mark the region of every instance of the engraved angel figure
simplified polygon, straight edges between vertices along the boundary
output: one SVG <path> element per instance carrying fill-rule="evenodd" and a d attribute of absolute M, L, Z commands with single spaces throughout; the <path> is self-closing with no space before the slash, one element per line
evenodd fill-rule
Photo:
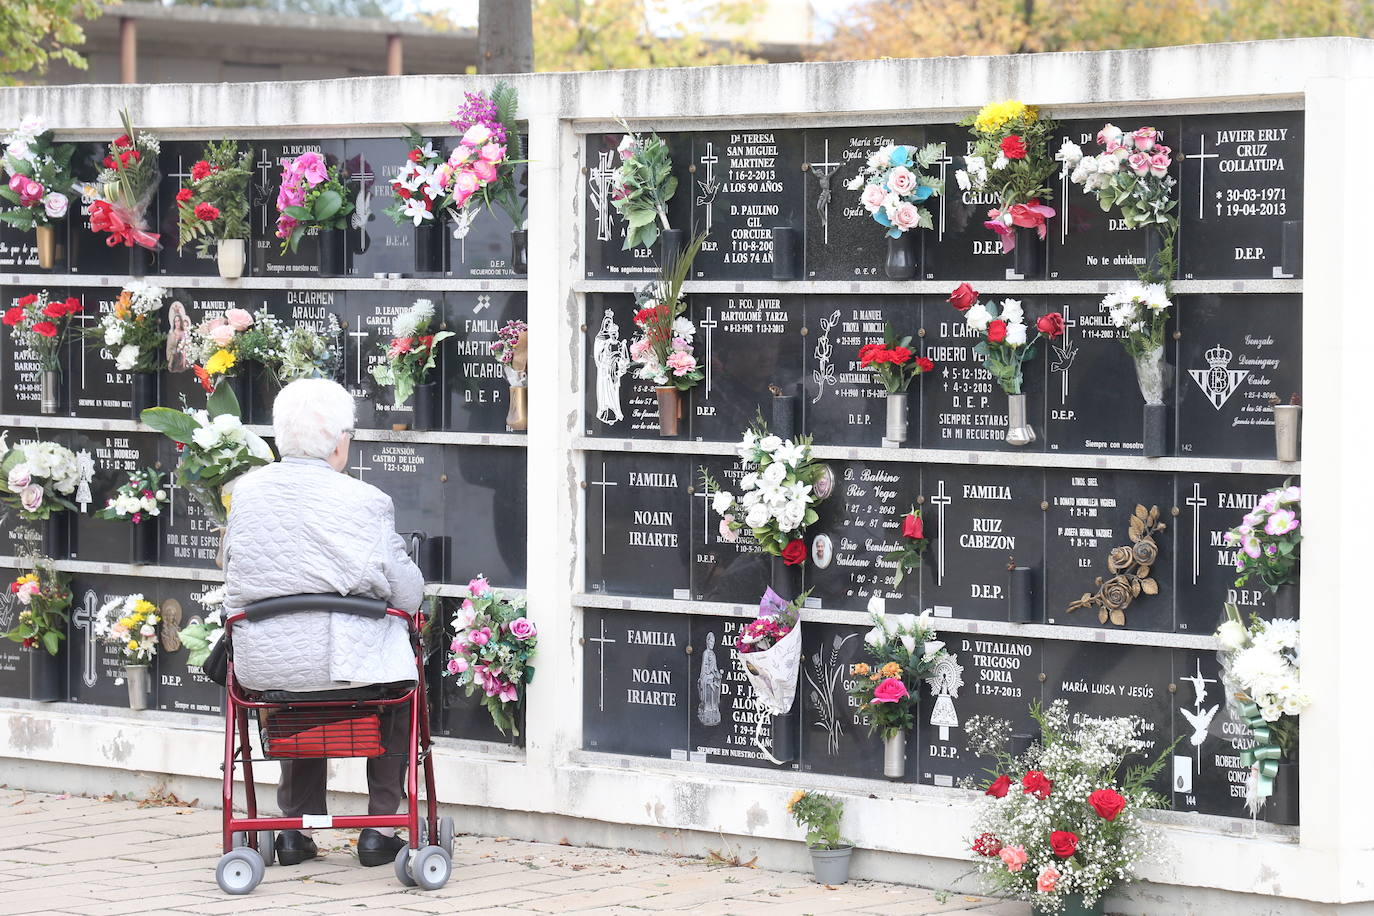
<path fill-rule="evenodd" d="M 723 675 L 718 663 L 715 648 L 716 637 L 714 633 L 708 633 L 698 680 L 698 687 L 700 702 L 697 712 L 697 718 L 702 725 L 708 727 L 719 725 L 721 718 L 720 707 Z"/>
<path fill-rule="evenodd" d="M 628 344 L 621 338 L 612 312 L 608 310 L 604 315 L 602 324 L 594 343 L 593 360 L 597 370 L 597 419 L 606 424 L 612 425 L 624 419 L 620 393 L 621 381 L 629 367 Z"/>

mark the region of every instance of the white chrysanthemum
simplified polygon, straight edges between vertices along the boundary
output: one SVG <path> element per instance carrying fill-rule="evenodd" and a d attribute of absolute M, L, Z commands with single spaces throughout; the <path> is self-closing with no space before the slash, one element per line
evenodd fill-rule
<path fill-rule="evenodd" d="M 139 348 L 133 345 L 126 345 L 121 348 L 116 357 L 115 363 L 118 370 L 123 371 L 131 371 L 137 363 L 140 353 Z"/>
<path fill-rule="evenodd" d="M 675 336 L 684 338 L 689 340 L 694 336 L 696 328 L 687 318 L 680 316 L 673 321 L 672 331 Z"/>
<path fill-rule="evenodd" d="M 1244 686 L 1252 689 L 1257 685 L 1287 674 L 1288 665 L 1282 658 L 1267 649 L 1252 646 L 1236 653 L 1231 664 L 1232 676 Z"/>

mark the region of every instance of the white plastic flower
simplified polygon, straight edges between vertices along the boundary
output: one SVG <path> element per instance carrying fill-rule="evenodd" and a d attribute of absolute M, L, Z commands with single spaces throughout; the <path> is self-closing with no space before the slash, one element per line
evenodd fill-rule
<path fill-rule="evenodd" d="M 976 303 L 966 311 L 965 316 L 966 323 L 969 328 L 979 332 L 985 332 L 992 317 L 988 309 L 981 303 Z"/>
<path fill-rule="evenodd" d="M 758 528 L 762 527 L 768 523 L 771 517 L 770 509 L 762 503 L 757 503 L 749 508 L 745 516 L 745 524 L 751 528 Z"/>
<path fill-rule="evenodd" d="M 734 502 L 734 497 L 730 492 L 723 490 L 719 490 L 714 494 L 713 501 L 713 507 L 718 514 L 723 514 L 728 511 L 730 507 Z"/>
<path fill-rule="evenodd" d="M 1216 635 L 1225 651 L 1236 651 L 1245 646 L 1249 639 L 1249 634 L 1245 627 L 1237 621 L 1228 619 L 1219 626 Z"/>
<path fill-rule="evenodd" d="M 771 455 L 783 445 L 783 440 L 779 437 L 775 435 L 769 435 L 762 438 L 758 443 L 758 447 L 763 451 Z"/>
<path fill-rule="evenodd" d="M 970 175 L 963 169 L 955 171 L 955 178 L 958 185 L 961 190 L 966 191 L 970 190 L 971 186 Z"/>
<path fill-rule="evenodd" d="M 741 477 L 740 487 L 742 491 L 747 492 L 753 490 L 758 486 L 759 476 L 756 472 L 750 472 Z"/>
<path fill-rule="evenodd" d="M 138 361 L 140 351 L 135 345 L 127 345 L 122 347 L 116 357 L 116 368 L 121 371 L 130 371 L 134 368 Z"/>
<path fill-rule="evenodd" d="M 1027 330 L 1026 325 L 1020 322 L 1010 322 L 1007 327 L 1006 343 L 1013 347 L 1019 347 L 1025 345 L 1027 338 Z"/>
<path fill-rule="evenodd" d="M 786 479 L 787 473 L 787 468 L 782 462 L 774 461 L 765 468 L 761 476 L 764 483 L 774 486 L 781 484 Z"/>
<path fill-rule="evenodd" d="M 1001 312 L 998 317 L 1009 323 L 1023 321 L 1024 317 L 1023 305 L 1020 300 L 1012 299 L 1008 298 L 1003 300 L 1001 304 Z"/>
<path fill-rule="evenodd" d="M 674 320 L 672 327 L 673 334 L 678 337 L 684 338 L 689 340 L 694 336 L 696 328 L 687 318 L 680 316 Z"/>

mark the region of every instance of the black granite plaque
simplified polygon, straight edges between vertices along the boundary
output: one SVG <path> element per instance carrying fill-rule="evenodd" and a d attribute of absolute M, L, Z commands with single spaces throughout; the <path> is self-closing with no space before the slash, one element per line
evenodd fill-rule
<path fill-rule="evenodd" d="M 629 347 L 637 332 L 633 319 L 635 305 L 633 297 L 621 295 L 589 296 L 587 332 L 586 387 L 587 394 L 586 435 L 622 438 L 657 438 L 659 434 L 658 404 L 652 380 L 638 379 L 629 357 Z M 690 396 L 681 398 L 683 414 L 678 436 L 690 435 L 692 420 Z M 698 329 L 696 350 L 702 362 L 709 340 L 714 341 L 710 322 L 705 329 Z"/>
<path fill-rule="evenodd" d="M 0 272 L 11 273 L 44 273 L 39 265 L 38 252 L 35 230 L 23 230 L 6 222 L 0 222 Z M 57 252 L 52 269 L 58 272 L 66 271 L 67 228 L 68 223 L 65 218 L 55 223 Z"/>
<path fill-rule="evenodd" d="M 1274 596 L 1258 577 L 1253 577 L 1242 587 L 1235 587 L 1237 548 L 1226 543 L 1225 532 L 1237 526 L 1265 492 L 1283 484 L 1284 478 L 1242 475 L 1179 474 L 1177 479 L 1178 531 L 1177 573 L 1179 588 L 1177 603 L 1178 630 L 1209 635 L 1223 620 L 1223 603 L 1236 603 L 1244 616 L 1254 612 L 1265 618 L 1273 616 Z"/>
<path fill-rule="evenodd" d="M 617 133 L 587 136 L 585 230 L 586 252 L 586 275 L 590 278 L 655 278 L 661 267 L 661 236 L 652 249 L 641 247 L 623 251 L 628 224 L 613 205 L 612 173 L 621 161 L 617 149 L 624 135 Z M 668 146 L 677 188 L 667 207 L 670 227 L 690 231 L 695 187 L 690 167 L 693 154 L 693 137 L 689 134 L 659 134 Z"/>
<path fill-rule="evenodd" d="M 1116 574 L 1108 568 L 1108 555 L 1115 547 L 1132 547 L 1130 522 L 1137 506 L 1159 508 L 1159 521 L 1168 527 L 1151 535 L 1157 548 L 1157 559 L 1149 568 L 1148 577 L 1157 586 L 1157 594 L 1139 593 L 1124 610 L 1127 628 L 1172 631 L 1175 624 L 1174 607 L 1175 527 L 1171 509 L 1175 501 L 1172 474 L 1046 469 L 1045 482 L 1047 503 L 1044 584 L 1046 622 L 1073 626 L 1110 626 L 1099 622 L 1098 606 L 1066 610 L 1086 593 L 1097 594 L 1096 579 L 1110 580 Z M 1141 567 L 1134 563 L 1119 574 L 1134 580 Z"/>
<path fill-rule="evenodd" d="M 444 509 L 444 529 L 451 581 L 464 582 L 483 572 L 498 587 L 523 588 L 527 579 L 527 478 L 525 449 L 516 447 L 444 447 L 448 480 L 443 483 L 442 498 L 436 500 Z M 398 501 L 427 500 L 426 491 L 411 489 L 397 496 Z"/>
<path fill-rule="evenodd" d="M 200 357 L 193 347 L 182 346 L 179 341 L 185 340 L 188 333 L 208 320 L 222 316 L 228 309 L 237 308 L 254 311 L 262 307 L 271 294 L 261 291 L 246 291 L 219 289 L 171 289 L 165 301 L 164 309 L 169 337 L 167 353 L 171 354 L 167 371 L 162 373 L 159 379 L 160 393 L 159 402 L 162 406 L 204 408 L 208 394 L 191 369 Z M 246 415 L 248 405 L 240 404 Z"/>
<path fill-rule="evenodd" d="M 169 503 L 164 507 L 160 525 L 159 564 L 164 565 L 213 569 L 220 543 L 219 522 L 187 490 L 176 483 L 175 472 L 178 456 L 175 444 L 165 437 L 157 437 L 158 459 L 168 472 Z"/>
<path fill-rule="evenodd" d="M 377 290 L 364 294 L 352 293 L 343 298 L 341 317 L 344 333 L 343 383 L 354 396 L 357 403 L 357 425 L 362 428 L 389 428 L 394 424 L 411 424 L 414 416 L 411 398 L 397 406 L 392 388 L 378 384 L 372 374 L 372 368 L 382 362 L 395 317 L 410 308 L 418 299 L 429 298 L 435 305 L 436 318 L 431 322 L 431 331 L 438 329 L 443 321 L 444 301 L 442 295 Z M 450 342 L 441 343 L 437 362 L 444 362 Z M 429 375 L 431 380 L 441 379 L 440 366 Z"/>
<path fill-rule="evenodd" d="M 711 506 L 712 498 L 701 485 L 700 469 L 705 468 L 721 488 L 740 496 L 740 481 L 745 472 L 739 462 L 715 456 L 704 456 L 691 465 L 692 503 L 691 509 L 692 553 L 692 593 L 696 600 L 752 604 L 757 602 L 771 582 L 771 557 L 763 553 L 758 542 L 747 528 L 735 533 L 734 541 L 722 537 L 721 517 Z"/>
<path fill-rule="evenodd" d="M 868 628 L 825 624 L 803 624 L 802 679 L 799 689 L 802 701 L 802 770 L 868 778 L 880 777 L 883 766 L 883 745 L 880 733 L 870 729 L 867 715 L 859 712 L 860 702 L 849 695 L 851 664 L 868 659 L 862 639 Z M 914 763 L 920 725 L 909 734 L 908 755 L 912 763 L 907 774 L 914 777 Z"/>
<path fill-rule="evenodd" d="M 1055 189 L 1057 216 L 1050 221 L 1048 265 L 1050 279 L 1094 279 L 1137 278 L 1137 269 L 1147 266 L 1146 232 L 1157 233 L 1154 229 L 1133 229 L 1126 225 L 1117 206 L 1104 212 L 1095 193 L 1087 193 L 1060 171 L 1051 176 L 1050 183 Z M 1066 139 L 1080 146 L 1086 156 L 1096 156 L 1104 151 L 1095 139 L 1108 120 L 1128 133 L 1145 126 L 1151 126 L 1160 132 L 1157 143 L 1171 147 L 1173 163 L 1169 173 L 1177 182 L 1181 168 L 1181 119 L 1130 116 L 1105 119 L 1062 121 L 1052 141 L 1054 153 Z M 1174 199 L 1180 199 L 1180 188 L 1176 185 L 1173 192 Z"/>
<path fill-rule="evenodd" d="M 499 329 L 512 320 L 526 320 L 526 292 L 450 292 L 446 294 L 449 327 L 456 337 L 444 345 L 448 356 L 444 362 L 448 400 L 449 429 L 476 432 L 505 432 L 507 418 L 511 405 L 511 382 L 520 378 L 509 378 L 506 369 L 491 354 L 490 345 L 497 340 Z"/>
<path fill-rule="evenodd" d="M 474 518 L 483 514 L 476 504 L 475 493 L 466 499 L 455 499 L 451 504 L 445 490 L 458 482 L 446 483 L 445 450 L 443 446 L 411 442 L 355 441 L 351 446 L 348 473 L 355 478 L 377 487 L 390 496 L 394 502 L 396 530 L 404 536 L 413 533 L 423 535 L 423 539 L 443 536 L 446 532 L 446 505 L 462 506 L 470 518 L 461 530 L 491 532 L 491 527 L 477 527 Z M 466 548 L 478 546 L 465 537 L 455 557 L 467 558 Z M 478 574 L 482 569 L 472 569 L 472 575 Z M 498 513 L 492 512 L 492 525 Z"/>
<path fill-rule="evenodd" d="M 1198 456 L 1273 458 L 1276 450 L 1271 400 L 1275 398 L 1287 404 L 1292 393 L 1301 394 L 1302 309 L 1300 296 L 1208 295 L 1182 298 L 1177 321 L 1183 337 L 1178 346 L 1178 438 L 1180 454 Z"/>
<path fill-rule="evenodd" d="M 1017 565 L 1031 567 L 1042 581 L 1046 516 L 1041 507 L 1044 490 L 1044 473 L 1039 469 L 926 466 L 922 474 L 925 499 L 922 516 L 929 543 L 921 570 L 922 606 L 937 616 L 1006 621 L 1008 617 L 1008 563 L 1014 558 Z M 1042 598 L 1037 594 L 1034 607 L 1040 608 Z"/>
<path fill-rule="evenodd" d="M 191 242 L 178 251 L 179 231 L 177 193 L 190 179 L 193 165 L 203 157 L 205 141 L 191 141 L 165 141 L 161 143 L 160 164 L 161 174 L 157 199 L 160 205 L 156 210 L 150 209 L 150 216 L 155 216 L 162 243 L 158 261 L 158 273 L 179 276 L 196 276 L 217 275 L 216 251 L 213 242 L 206 255 L 200 256 L 198 242 Z M 247 148 L 248 140 L 240 147 Z"/>
<path fill-rule="evenodd" d="M 774 717 L 763 711 L 763 726 L 757 726 L 759 713 L 755 705 L 753 689 L 736 656 L 734 643 L 742 628 L 750 622 L 750 618 L 691 617 L 691 653 L 689 657 L 690 693 L 690 751 L 708 762 L 753 766 L 776 767 L 759 748 L 759 742 L 782 760 L 791 752 L 772 747 Z M 787 718 L 800 719 L 799 693 Z M 796 764 L 783 763 L 786 767 L 796 769 Z"/>
<path fill-rule="evenodd" d="M 689 742 L 691 707 L 689 656 L 690 618 L 684 615 L 613 611 L 589 608 L 583 611 L 583 737 L 586 750 L 660 757 L 685 757 Z"/>
<path fill-rule="evenodd" d="M 353 139 L 344 141 L 344 167 L 349 173 L 347 188 L 355 207 L 346 236 L 346 243 L 350 253 L 352 274 L 368 278 L 380 273 L 397 273 L 407 277 L 415 274 L 415 227 L 409 219 L 398 226 L 385 211 L 395 200 L 390 182 L 406 162 L 411 146 L 404 137 L 395 138 Z"/>
<path fill-rule="evenodd" d="M 264 309 L 279 321 L 284 333 L 298 326 L 321 332 L 326 330 L 332 315 L 338 323 L 340 330 L 334 345 L 342 351 L 351 339 L 344 334 L 342 324 L 347 320 L 348 310 L 345 291 L 340 290 L 308 288 L 282 290 L 264 290 L 251 293 L 245 306 L 255 314 Z M 248 415 L 250 423 L 270 424 L 272 406 L 281 385 L 276 375 L 255 364 L 246 368 L 247 387 L 251 408 Z M 339 359 L 336 379 L 343 374 L 343 360 Z"/>
<path fill-rule="evenodd" d="M 935 229 L 926 242 L 919 276 L 929 280 L 971 281 L 1008 279 L 1008 272 L 1013 266 L 1011 256 L 1004 253 L 997 235 L 984 226 L 989 210 L 1000 206 L 997 195 L 988 191 L 960 190 L 955 177 L 956 171 L 964 167 L 964 157 L 971 153 L 974 142 L 968 128 L 955 125 L 931 125 L 926 128 L 926 142 L 943 142 L 946 146 L 946 161 L 939 164 L 945 181 L 945 191 L 932 205 Z M 1047 204 L 1058 210 L 1061 204 L 1057 196 Z M 1056 231 L 1057 216 L 1049 221 L 1049 232 Z"/>
<path fill-rule="evenodd" d="M 1022 391 L 1027 397 L 1027 420 L 1036 431 L 1037 441 L 1021 447 L 1006 443 L 1008 397 L 973 349 L 986 335 L 968 328 L 963 315 L 941 297 L 933 296 L 923 299 L 925 337 L 921 338 L 921 354 L 936 363 L 932 376 L 922 380 L 921 441 L 922 447 L 976 450 L 1020 450 L 1041 451 L 1045 449 L 1045 376 L 1055 359 L 1054 347 L 1041 340 L 1035 344 L 1035 355 L 1024 363 Z M 1021 300 L 1029 338 L 1034 339 L 1037 317 L 1050 310 L 1042 301 Z M 999 313 L 1007 297 L 996 297 Z"/>
<path fill-rule="evenodd" d="M 1304 113 L 1296 111 L 1216 115 L 1196 115 L 1183 118 L 1183 197 L 1181 203 L 1181 271 L 1184 279 L 1238 278 L 1264 279 L 1301 277 L 1301 225 L 1303 217 Z"/>
<path fill-rule="evenodd" d="M 0 405 L 6 414 L 36 415 L 40 413 L 41 389 L 40 370 L 37 354 L 32 348 L 15 340 L 10 327 L 0 325 L 0 378 L 4 383 L 0 399 Z M 15 306 L 17 300 L 28 295 L 48 292 L 50 301 L 63 301 L 69 291 L 64 287 L 38 286 L 25 286 L 0 287 L 0 305 L 6 310 Z M 70 387 L 71 343 L 63 349 L 62 364 L 67 371 L 62 381 L 64 386 Z"/>
<path fill-rule="evenodd" d="M 507 744 L 523 745 L 523 725 L 521 737 L 504 734 L 495 725 L 487 708 L 482 701 L 484 697 L 480 691 L 472 696 L 468 696 L 463 688 L 457 686 L 453 678 L 445 673 L 426 682 L 432 701 L 437 701 L 435 732 L 447 737 Z"/>
<path fill-rule="evenodd" d="M 820 442 L 837 445 L 878 446 L 885 435 L 886 391 L 875 372 L 861 367 L 858 352 L 866 344 L 883 342 L 885 324 L 891 323 L 897 337 L 911 336 L 915 342 L 921 319 L 919 300 L 914 297 L 812 297 L 806 301 L 806 335 L 803 345 L 803 398 L 804 428 Z M 918 442 L 920 425 L 920 399 L 924 384 L 933 379 L 917 377 L 908 388 L 909 443 Z"/>
<path fill-rule="evenodd" d="M 111 246 L 106 243 L 110 236 L 105 232 L 96 232 L 90 229 L 91 200 L 82 194 L 73 202 L 67 218 L 69 251 L 68 268 L 72 273 L 119 276 L 128 274 L 130 269 L 130 248 L 122 244 Z M 96 184 L 112 136 L 106 140 L 78 143 L 72 159 L 72 172 L 75 180 Z M 159 230 L 159 202 L 156 194 L 147 207 L 145 218 L 150 230 L 155 233 Z M 157 261 L 160 254 L 148 252 L 146 256 L 151 259 L 147 273 L 151 275 L 158 273 Z M 176 237 L 164 235 L 159 238 L 160 248 L 175 247 Z"/>
<path fill-rule="evenodd" d="M 448 239 L 450 272 L 454 277 L 475 279 L 514 278 L 518 276 L 512 268 L 513 244 L 511 233 L 515 226 L 509 214 L 497 205 L 489 209 L 473 203 L 458 220 L 449 217 L 444 230 Z M 528 218 L 528 177 L 526 164 L 515 164 L 514 180 L 518 190 L 525 218 Z M 448 150 L 456 145 L 457 141 L 455 137 L 448 142 Z"/>
<path fill-rule="evenodd" d="M 940 635 L 959 669 L 957 680 L 963 683 L 956 689 L 950 678 L 942 678 L 939 688 L 949 702 L 941 701 L 928 682 L 924 685 L 918 714 L 923 730 L 920 752 L 920 782 L 949 788 L 966 780 L 984 781 L 996 763 L 995 757 L 976 755 L 968 745 L 967 722 L 976 715 L 1010 721 L 1013 734 L 1037 734 L 1037 727 L 1029 714 L 1030 704 L 1040 698 L 1041 642 L 1000 636 L 950 633 Z M 935 725 L 932 720 L 950 722 L 957 719 L 958 725 Z"/>
<path fill-rule="evenodd" d="M 915 506 L 920 488 L 920 469 L 914 464 L 885 464 L 869 462 L 832 463 L 837 482 L 833 496 L 817 505 L 818 522 L 805 532 L 810 554 L 806 570 L 808 585 L 826 608 L 865 610 L 873 597 L 883 599 L 892 614 L 919 604 L 920 575 L 914 571 L 905 576 L 900 587 L 895 586 L 896 563 L 887 557 L 906 542 L 901 533 L 904 516 Z"/>
<path fill-rule="evenodd" d="M 130 562 L 130 543 L 136 526 L 131 522 L 99 519 L 95 515 L 128 479 L 130 473 L 154 466 L 162 454 L 161 436 L 148 433 L 106 432 L 94 430 L 72 430 L 69 434 L 69 445 L 77 454 L 79 463 L 90 462 L 92 477 L 84 487 L 79 486 L 74 500 L 83 511 L 75 516 L 76 551 L 81 560 L 122 564 Z M 164 479 L 163 490 L 167 489 L 171 482 L 169 473 Z M 139 524 L 158 524 L 157 517 Z"/>
<path fill-rule="evenodd" d="M 18 509 L 6 504 L 0 505 L 0 555 L 17 556 L 42 552 L 41 529 L 43 522 L 20 519 Z M 16 426 L 0 428 L 0 443 L 7 448 L 40 441 L 67 445 L 68 438 L 64 431 L 48 429 L 44 430 Z"/>
<path fill-rule="evenodd" d="M 69 692 L 71 702 L 127 708 L 129 701 L 127 687 L 124 683 L 124 663 L 118 647 L 100 641 L 93 637 L 93 627 L 102 605 L 115 597 L 123 598 L 136 593 L 158 604 L 157 583 L 152 580 L 82 574 L 73 577 L 72 587 L 73 599 L 68 657 L 69 663 Z M 160 658 L 155 657 L 149 667 L 149 677 L 152 684 L 147 700 L 149 708 L 157 708 L 157 684 Z"/>
<path fill-rule="evenodd" d="M 344 141 L 293 140 L 287 141 L 259 141 L 254 142 L 254 175 L 251 186 L 252 271 L 255 276 L 317 275 L 320 258 L 318 229 L 309 229 L 301 239 L 297 250 L 282 252 L 282 240 L 276 237 L 276 222 L 279 214 L 276 205 L 281 184 L 283 162 L 307 152 L 322 153 L 330 167 L 341 164 L 340 160 L 344 153 Z M 357 184 L 348 184 L 348 189 L 356 191 Z"/>
<path fill-rule="evenodd" d="M 689 315 L 696 328 L 695 353 L 706 377 L 691 390 L 691 435 L 699 440 L 738 441 L 760 410 L 771 423 L 772 399 L 769 386 L 776 386 L 787 394 L 799 394 L 801 384 L 804 314 L 803 302 L 799 297 L 698 295 L 691 297 Z"/>
<path fill-rule="evenodd" d="M 696 464 L 686 455 L 592 453 L 587 456 L 587 581 L 589 589 L 617 594 L 687 599 L 691 597 L 688 535 L 693 508 L 687 488 L 697 480 Z"/>
<path fill-rule="evenodd" d="M 73 339 L 69 351 L 71 361 L 68 365 L 67 379 L 74 412 L 85 418 L 128 418 L 132 393 L 132 374 L 116 369 L 115 358 L 120 347 L 107 348 L 98 336 L 87 336 L 88 331 L 97 327 L 104 316 L 113 310 L 121 292 L 121 288 L 72 288 L 69 292 L 83 303 L 83 310 L 71 318 Z"/>
<path fill-rule="evenodd" d="M 178 634 L 180 629 L 203 620 L 207 610 L 202 601 L 205 594 L 217 587 L 217 583 L 185 580 L 162 580 L 157 582 L 158 596 L 155 600 L 162 618 L 158 664 L 157 708 L 168 711 L 216 715 L 223 711 L 223 687 L 210 681 L 198 667 L 190 667 L 187 662 L 189 651 L 182 643 Z"/>
<path fill-rule="evenodd" d="M 806 173 L 802 171 L 803 131 L 770 130 L 696 133 L 692 135 L 692 161 L 689 167 L 693 234 L 706 232 L 708 236 L 693 265 L 693 277 L 700 279 L 771 279 L 773 260 L 772 227 L 783 226 L 802 231 Z"/>

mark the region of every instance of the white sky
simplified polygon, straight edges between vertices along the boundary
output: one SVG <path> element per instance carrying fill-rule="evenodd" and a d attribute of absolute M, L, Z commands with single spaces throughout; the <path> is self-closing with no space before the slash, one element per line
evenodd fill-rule
<path fill-rule="evenodd" d="M 478 0 L 407 0 L 406 9 L 433 11 L 443 10 L 460 25 L 476 26 Z M 844 10 L 853 4 L 856 0 L 810 0 L 824 32 L 826 24 L 832 22 L 842 14 Z M 683 6 L 690 6 L 693 0 L 681 0 Z"/>

